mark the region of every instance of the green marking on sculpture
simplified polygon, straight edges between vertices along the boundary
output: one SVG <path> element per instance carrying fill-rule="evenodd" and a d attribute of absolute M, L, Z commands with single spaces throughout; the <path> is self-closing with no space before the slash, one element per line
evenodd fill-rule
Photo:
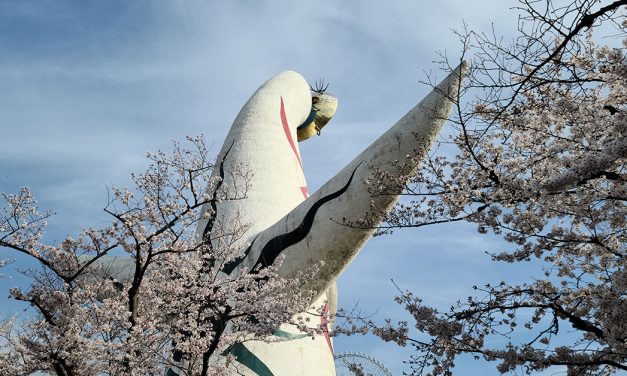
<path fill-rule="evenodd" d="M 301 333 L 296 334 L 287 332 L 280 329 L 279 329 L 272 335 L 279 337 L 289 339 L 299 339 L 307 337 L 307 334 Z"/>
<path fill-rule="evenodd" d="M 230 353 L 233 354 L 236 360 L 260 376 L 275 376 L 266 365 L 256 356 L 241 343 L 236 343 L 231 349 Z"/>

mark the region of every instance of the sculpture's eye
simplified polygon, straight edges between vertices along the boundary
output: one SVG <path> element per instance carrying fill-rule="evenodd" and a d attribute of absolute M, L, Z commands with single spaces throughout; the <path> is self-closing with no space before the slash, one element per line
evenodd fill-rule
<path fill-rule="evenodd" d="M 314 105 L 318 103 L 320 99 L 319 97 L 315 96 L 313 96 L 312 99 L 312 104 Z"/>

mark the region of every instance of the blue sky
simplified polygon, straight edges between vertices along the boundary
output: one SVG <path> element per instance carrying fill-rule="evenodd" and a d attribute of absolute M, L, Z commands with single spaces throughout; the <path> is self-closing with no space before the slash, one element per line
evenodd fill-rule
<path fill-rule="evenodd" d="M 461 28 L 464 21 L 474 30 L 489 31 L 493 22 L 498 33 L 511 34 L 516 24 L 516 14 L 508 9 L 514 2 L 500 0 L 328 1 L 123 1 L 36 1 L 0 0 L 0 191 L 14 192 L 21 186 L 30 186 L 42 207 L 59 213 L 51 222 L 47 239 L 54 242 L 84 226 L 97 226 L 107 220 L 102 210 L 106 203 L 106 185 L 128 185 L 130 173 L 145 168 L 145 151 L 169 148 L 171 141 L 202 133 L 217 153 L 236 113 L 259 85 L 281 70 L 296 69 L 311 82 L 324 77 L 340 102 L 339 111 L 320 136 L 299 145 L 311 193 L 317 189 L 395 122 L 429 91 L 417 82 L 427 71 L 438 75 L 436 50 L 445 50 L 455 60 L 459 54 L 459 44 L 449 28 Z M 372 240 L 339 280 L 340 306 L 351 307 L 356 304 L 376 318 L 405 318 L 402 310 L 391 301 L 396 291 L 390 279 L 422 296 L 426 302 L 445 308 L 471 292 L 471 285 L 498 281 L 506 277 L 527 278 L 530 272 L 490 262 L 483 252 L 505 246 L 497 240 L 479 236 L 472 227 L 464 224 L 400 232 Z M 399 375 L 410 352 L 368 337 L 335 338 L 336 351 L 360 351 L 372 354 Z M 458 366 L 459 375 L 498 374 L 494 369 L 463 361 Z M 23 307 L 1 296 L 0 315 L 19 313 Z M 10 267 L 4 271 L 14 276 L 0 281 L 0 292 L 24 280 Z M 26 266 L 20 257 L 14 266 Z"/>

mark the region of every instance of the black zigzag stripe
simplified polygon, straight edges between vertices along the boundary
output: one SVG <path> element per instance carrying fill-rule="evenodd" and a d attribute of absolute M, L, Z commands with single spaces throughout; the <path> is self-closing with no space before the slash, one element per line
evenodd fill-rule
<path fill-rule="evenodd" d="M 290 232 L 277 236 L 269 241 L 263 248 L 259 257 L 253 268 L 253 272 L 259 266 L 263 268 L 273 264 L 277 257 L 287 248 L 299 242 L 304 239 L 311 229 L 314 221 L 315 216 L 319 208 L 326 203 L 342 195 L 348 188 L 351 183 L 355 173 L 361 162 L 360 162 L 352 172 L 348 181 L 341 189 L 322 198 L 312 205 L 313 206 L 309 209 L 300 225 Z"/>
<path fill-rule="evenodd" d="M 213 228 L 217 214 L 217 210 L 215 196 L 218 191 L 222 185 L 224 180 L 224 163 L 235 142 L 234 140 L 231 145 L 227 150 L 224 155 L 220 163 L 219 169 L 219 173 L 220 179 L 217 183 L 212 196 L 210 203 L 212 211 L 209 219 L 203 231 L 203 240 L 206 242 L 210 242 L 211 231 Z"/>

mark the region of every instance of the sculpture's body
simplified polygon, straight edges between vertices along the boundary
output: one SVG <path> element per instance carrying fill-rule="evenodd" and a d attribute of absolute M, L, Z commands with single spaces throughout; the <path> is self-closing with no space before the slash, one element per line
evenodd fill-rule
<path fill-rule="evenodd" d="M 222 160 L 223 187 L 224 191 L 242 189 L 228 172 L 244 168 L 254 173 L 244 200 L 221 201 L 216 208 L 217 217 L 208 229 L 206 220 L 198 225 L 199 236 L 216 230 L 216 223 L 226 224 L 234 220 L 250 226 L 242 242 L 253 242 L 244 259 L 237 265 L 233 265 L 224 271 L 230 274 L 260 266 L 271 265 L 280 254 L 286 256 L 278 272 L 288 275 L 324 260 L 324 265 L 308 287 L 319 293 L 311 307 L 325 306 L 332 311 L 336 306 L 335 280 L 371 235 L 371 230 L 347 227 L 337 222 L 358 220 L 373 208 L 382 214 L 397 200 L 395 195 L 371 197 L 365 180 L 371 175 L 373 168 L 383 169 L 394 176 L 404 176 L 411 171 L 419 159 L 425 155 L 450 112 L 451 103 L 448 99 L 457 91 L 461 67 L 402 119 L 314 194 L 309 197 L 297 141 L 297 127 L 308 119 L 313 105 L 308 83 L 296 72 L 286 71 L 269 80 L 251 97 L 235 120 L 218 158 Z M 279 342 L 247 342 L 233 350 L 238 363 L 232 374 L 261 375 L 335 375 L 332 344 L 327 335 L 312 339 L 301 334 L 294 328 L 284 325 L 276 335 L 290 340 Z M 312 326 L 324 325 L 319 316 L 312 316 Z"/>
<path fill-rule="evenodd" d="M 223 186 L 227 191 L 241 188 L 242 177 L 229 175 L 229 171 L 249 170 L 253 174 L 244 200 L 222 201 L 216 208 L 217 215 L 216 222 L 227 228 L 232 226 L 229 221 L 236 220 L 242 225 L 250 227 L 242 241 L 251 242 L 259 234 L 270 227 L 304 201 L 308 196 L 307 185 L 302 167 L 295 128 L 306 121 L 311 109 L 311 97 L 309 85 L 298 73 L 287 70 L 267 82 L 253 95 L 240 112 L 226 138 L 218 159 L 223 159 Z M 296 337 L 291 340 L 277 343 L 249 342 L 235 348 L 235 355 L 240 365 L 237 369 L 238 373 L 256 375 L 304 375 L 318 368 L 317 375 L 334 374 L 333 357 L 330 339 L 319 336 L 314 340 L 293 328 L 284 327 L 278 334 L 284 337 Z M 205 232 L 208 220 L 203 220 L 198 227 L 198 235 Z M 328 298 L 323 294 L 314 305 L 319 307 Z M 320 317 L 312 317 L 312 325 L 320 325 Z M 249 256 L 244 262 L 248 266 L 253 260 Z M 260 244 L 261 237 L 253 243 Z M 236 192 L 231 192 L 232 197 L 236 196 Z M 228 270 L 237 274 L 238 270 Z M 220 231 L 219 226 L 213 231 Z"/>

